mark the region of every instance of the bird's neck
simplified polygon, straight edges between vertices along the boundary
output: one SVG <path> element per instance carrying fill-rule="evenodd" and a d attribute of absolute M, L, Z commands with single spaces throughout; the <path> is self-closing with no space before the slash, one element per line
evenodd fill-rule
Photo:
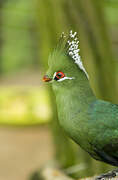
<path fill-rule="evenodd" d="M 56 97 L 57 105 L 60 104 L 62 105 L 60 106 L 67 106 L 68 102 L 70 104 L 70 102 L 72 103 L 72 107 L 71 106 L 71 105 L 68 106 L 72 108 L 73 111 L 75 109 L 77 109 L 81 106 L 84 107 L 82 106 L 87 106 L 93 101 L 96 99 L 95 95 L 94 95 L 89 83 L 89 81 L 86 77 L 85 75 L 81 75 L 83 76 L 79 76 L 79 78 L 74 80 L 69 80 L 73 83 L 68 85 L 60 88 L 58 87 L 55 93 Z M 73 110 L 73 106 L 74 108 Z"/>
<path fill-rule="evenodd" d="M 55 92 L 57 105 L 58 115 L 60 123 L 67 132 L 70 133 L 71 138 L 72 137 L 71 133 L 76 133 L 76 131 L 74 130 L 72 130 L 72 128 L 76 128 L 76 123 L 79 123 L 81 128 L 81 124 L 85 122 L 83 121 L 86 121 L 86 114 L 87 110 L 90 105 L 96 98 L 93 93 L 89 84 L 88 78 L 84 77 L 81 79 L 77 79 L 74 84 L 69 88 L 64 88 L 58 89 L 56 93 Z M 79 129 L 76 130 L 79 131 Z M 74 81 L 72 82 L 74 83 Z"/>

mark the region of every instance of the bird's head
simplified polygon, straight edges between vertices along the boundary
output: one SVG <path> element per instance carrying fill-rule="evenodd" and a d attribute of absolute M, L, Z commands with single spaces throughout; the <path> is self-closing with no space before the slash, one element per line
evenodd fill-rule
<path fill-rule="evenodd" d="M 88 75 L 84 67 L 80 57 L 79 52 L 80 51 L 78 47 L 79 43 L 76 32 L 72 33 L 70 30 L 69 35 L 65 36 L 65 35 L 63 32 L 62 34 L 58 44 L 57 43 L 57 47 L 53 50 L 53 52 L 49 57 L 48 63 L 49 67 L 49 68 L 46 74 L 43 78 L 43 81 L 52 83 L 54 89 L 55 88 L 64 87 L 68 88 L 75 84 L 79 76 L 83 76 L 83 74 L 88 77 Z M 79 69 L 78 67 L 79 65 Z"/>

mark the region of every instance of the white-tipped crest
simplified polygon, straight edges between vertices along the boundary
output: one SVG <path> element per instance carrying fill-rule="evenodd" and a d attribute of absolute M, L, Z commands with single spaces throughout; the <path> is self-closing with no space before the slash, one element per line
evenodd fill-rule
<path fill-rule="evenodd" d="M 87 77 L 88 78 L 89 78 L 88 74 L 85 69 L 81 60 L 81 58 L 79 54 L 80 49 L 79 48 L 79 43 L 78 39 L 76 35 L 77 35 L 77 32 L 75 32 L 73 33 L 71 29 L 69 36 L 70 37 L 68 41 L 67 42 L 69 46 L 68 52 L 69 56 L 73 57 L 72 58 L 79 67 L 80 69 L 84 71 Z"/>

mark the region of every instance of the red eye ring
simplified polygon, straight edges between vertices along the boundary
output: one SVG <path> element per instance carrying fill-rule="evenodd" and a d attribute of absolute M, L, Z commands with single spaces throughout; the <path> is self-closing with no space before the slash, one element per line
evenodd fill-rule
<path fill-rule="evenodd" d="M 56 73 L 55 80 L 58 80 L 65 77 L 65 74 L 63 72 L 59 71 L 57 72 Z"/>

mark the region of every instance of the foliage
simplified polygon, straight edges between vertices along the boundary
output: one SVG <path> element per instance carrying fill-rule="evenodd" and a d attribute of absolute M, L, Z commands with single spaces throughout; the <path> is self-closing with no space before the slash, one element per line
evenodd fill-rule
<path fill-rule="evenodd" d="M 1 88 L 0 99 L 0 123 L 3 125 L 35 125 L 49 122 L 51 118 L 52 115 L 50 106 L 49 97 L 46 89 L 42 88 L 31 88 L 30 86 L 30 89 L 18 87 L 17 88 L 13 87 L 8 89 L 4 87 L 5 88 Z"/>

